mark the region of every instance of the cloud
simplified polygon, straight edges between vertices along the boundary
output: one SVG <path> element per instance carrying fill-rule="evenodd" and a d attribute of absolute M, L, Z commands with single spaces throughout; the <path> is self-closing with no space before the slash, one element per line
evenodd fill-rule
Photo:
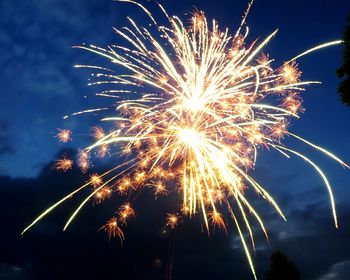
<path fill-rule="evenodd" d="M 327 273 L 323 276 L 317 279 L 318 280 L 346 280 L 350 279 L 350 260 L 347 260 L 342 262 L 336 263 L 333 265 L 331 267 Z"/>
<path fill-rule="evenodd" d="M 10 143 L 10 129 L 9 124 L 5 121 L 0 119 L 0 157 L 7 154 L 13 154 L 15 151 L 13 147 Z"/>
<path fill-rule="evenodd" d="M 15 154 L 14 144 L 11 140 L 10 133 L 10 128 L 9 123 L 1 119 L 0 120 L 0 159 L 3 159 L 3 161 L 0 161 L 0 174 L 3 174 L 7 172 L 6 156 Z"/>
<path fill-rule="evenodd" d="M 98 89 L 87 88 L 86 84 L 89 77 L 87 73 L 83 73 L 72 67 L 75 63 L 84 64 L 95 64 L 97 57 L 81 50 L 74 50 L 70 46 L 85 43 L 92 43 L 106 45 L 117 40 L 112 28 L 121 12 L 115 2 L 107 0 L 103 3 L 99 0 L 76 1 L 62 0 L 30 0 L 24 1 L 14 0 L 12 1 L 0 1 L 0 61 L 2 72 L 0 79 L 1 88 L 0 103 L 0 118 L 11 124 L 13 135 L 11 142 L 0 138 L 0 156 L 7 156 L 0 161 L 0 173 L 12 176 L 36 176 L 38 170 L 32 167 L 41 162 L 47 162 L 59 148 L 51 143 L 50 134 L 59 127 L 76 127 L 77 124 L 70 120 L 66 122 L 62 121 L 63 116 L 80 110 L 87 107 L 99 106 L 99 101 L 91 98 Z M 88 129 L 89 118 L 79 124 L 79 128 Z M 75 139 L 74 146 L 81 140 Z M 90 98 L 83 99 L 84 94 Z M 17 166 L 20 161 L 21 167 Z"/>
<path fill-rule="evenodd" d="M 8 265 L 6 264 L 0 264 L 0 279 L 5 280 L 21 280 L 25 279 L 23 274 L 23 270 L 21 267 Z"/>
<path fill-rule="evenodd" d="M 136 214 L 135 221 L 131 221 L 125 230 L 126 240 L 122 247 L 118 239 L 109 241 L 104 231 L 99 229 L 114 213 L 125 198 L 116 196 L 102 205 L 87 204 L 67 232 L 62 232 L 62 226 L 72 212 L 86 195 L 90 193 L 90 189 L 72 198 L 54 211 L 24 235 L 20 235 L 21 230 L 32 221 L 36 215 L 87 179 L 89 175 L 82 175 L 77 169 L 61 174 L 52 169 L 52 162 L 44 166 L 38 178 L 26 179 L 0 177 L 0 219 L 5 226 L 0 229 L 1 236 L 0 241 L 0 263 L 7 264 L 0 271 L 10 279 L 15 279 L 15 268 L 22 268 L 28 276 L 25 280 L 58 279 L 108 279 L 117 274 L 119 279 L 163 279 L 165 266 L 168 256 L 168 248 L 171 235 L 162 233 L 167 212 L 173 212 L 176 207 L 168 202 L 177 200 L 177 194 L 155 200 L 151 192 L 144 191 L 141 198 L 134 203 Z M 229 239 L 221 232 L 211 238 L 202 233 L 198 218 L 191 223 L 182 222 L 176 235 L 176 242 L 174 275 L 183 280 L 196 278 L 200 275 L 202 279 L 213 279 L 217 274 L 223 278 L 226 274 L 235 275 L 251 275 L 248 267 L 231 266 L 231 262 L 240 263 L 242 255 L 239 249 L 234 255 L 229 245 Z M 204 264 L 208 268 L 204 270 L 200 269 Z M 66 150 L 59 153 L 73 153 Z"/>
<path fill-rule="evenodd" d="M 159 197 L 156 201 L 150 191 L 145 190 L 133 204 L 136 211 L 135 220 L 131 221 L 125 229 L 126 242 L 121 247 L 118 239 L 109 241 L 104 231 L 99 229 L 114 213 L 125 198 L 116 195 L 111 199 L 100 205 L 86 204 L 66 233 L 61 230 L 69 215 L 92 190 L 88 189 L 79 195 L 73 197 L 54 211 L 24 235 L 20 235 L 21 230 L 32 221 L 36 215 L 88 179 L 89 174 L 82 174 L 76 169 L 66 173 L 58 173 L 52 169 L 53 161 L 44 166 L 37 178 L 27 179 L 0 177 L 0 219 L 5 226 L 0 228 L 0 264 L 7 265 L 0 269 L 4 275 L 14 275 L 13 267 L 22 268 L 23 279 L 29 280 L 60 279 L 106 279 L 117 273 L 120 279 L 163 279 L 168 256 L 168 250 L 171 235 L 162 233 L 167 212 L 178 211 L 178 193 L 169 193 L 168 197 Z M 332 226 L 332 219 L 330 211 L 323 203 L 312 203 L 298 209 L 289 209 L 289 223 L 281 222 L 277 215 L 270 215 L 268 210 L 260 209 L 270 234 L 270 245 L 264 238 L 257 226 L 255 231 L 257 250 L 253 257 L 259 278 L 262 279 L 268 265 L 271 253 L 280 248 L 300 270 L 304 280 L 331 280 L 319 278 L 341 270 L 340 268 L 326 270 L 334 264 L 350 259 L 350 246 L 348 239 L 350 232 L 350 209 L 348 205 L 338 205 L 341 228 L 336 231 Z M 230 276 L 240 279 L 253 279 L 233 222 L 229 226 L 229 235 L 219 231 L 208 236 L 201 222 L 201 217 L 198 215 L 190 219 L 183 217 L 174 237 L 174 279 L 225 279 Z M 60 157 L 64 152 L 74 158 L 73 150 L 62 150 L 55 158 Z M 91 170 L 98 172 L 104 169 L 103 165 L 100 170 Z"/>
<path fill-rule="evenodd" d="M 36 278 L 34 277 L 33 279 L 33 275 L 31 275 L 30 271 L 34 269 L 30 263 L 25 263 L 21 266 L 13 265 L 6 263 L 0 263 L 0 279 L 3 280 L 31 280 Z"/>

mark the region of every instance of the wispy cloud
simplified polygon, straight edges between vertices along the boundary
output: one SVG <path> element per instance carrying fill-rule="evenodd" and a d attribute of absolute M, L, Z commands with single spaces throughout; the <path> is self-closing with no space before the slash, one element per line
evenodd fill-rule
<path fill-rule="evenodd" d="M 332 265 L 327 273 L 316 280 L 346 280 L 350 279 L 350 260 L 346 260 L 346 261 L 339 262 Z"/>

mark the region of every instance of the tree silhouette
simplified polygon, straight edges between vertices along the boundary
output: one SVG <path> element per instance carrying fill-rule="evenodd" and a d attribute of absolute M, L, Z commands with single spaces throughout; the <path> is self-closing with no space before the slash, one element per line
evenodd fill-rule
<path fill-rule="evenodd" d="M 272 254 L 272 255 L 270 259 L 270 267 L 265 276 L 265 280 L 300 280 L 301 278 L 299 271 L 295 265 L 290 261 L 288 259 L 282 252 L 278 251 L 277 251 Z"/>
<path fill-rule="evenodd" d="M 350 15 L 347 19 L 347 24 L 343 37 L 344 44 L 343 59 L 343 63 L 341 66 L 337 71 L 338 77 L 342 79 L 341 80 L 338 89 L 339 94 L 342 102 L 349 106 L 350 106 Z"/>

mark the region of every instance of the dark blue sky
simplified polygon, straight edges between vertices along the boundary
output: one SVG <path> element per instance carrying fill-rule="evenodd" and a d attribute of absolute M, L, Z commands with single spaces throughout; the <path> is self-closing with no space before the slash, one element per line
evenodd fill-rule
<path fill-rule="evenodd" d="M 125 15 L 140 16 L 128 5 L 118 4 L 108 0 L 101 1 L 39 1 L 32 0 L 24 1 L 0 1 L 0 41 L 2 73 L 0 80 L 2 86 L 0 116 L 2 125 L 0 153 L 0 173 L 9 175 L 31 177 L 37 175 L 40 169 L 60 148 L 53 137 L 57 128 L 68 127 L 74 129 L 78 133 L 86 133 L 88 119 L 82 117 L 67 121 L 62 120 L 63 115 L 85 108 L 94 107 L 96 99 L 83 99 L 84 95 L 91 96 L 95 89 L 86 88 L 87 74 L 72 68 L 75 63 L 87 63 L 94 62 L 93 57 L 70 47 L 77 44 L 90 43 L 105 46 L 109 43 L 118 43 L 119 38 L 112 31 L 113 26 L 119 26 L 124 23 Z M 251 30 L 250 39 L 266 36 L 276 28 L 281 29 L 266 50 L 279 63 L 310 47 L 320 43 L 340 38 L 345 24 L 345 20 L 350 4 L 345 1 L 256 1 L 248 20 Z M 350 111 L 339 103 L 336 92 L 338 82 L 334 70 L 339 66 L 342 47 L 333 47 L 313 54 L 300 60 L 300 67 L 304 73 L 304 79 L 322 80 L 323 86 L 313 86 L 303 95 L 307 111 L 301 120 L 293 124 L 294 130 L 340 154 L 345 158 L 350 158 L 346 149 L 340 150 L 349 140 L 349 136 L 342 120 L 349 119 Z M 247 1 L 220 1 L 209 1 L 163 1 L 170 12 L 182 16 L 194 6 L 204 10 L 210 18 L 216 18 L 223 27 L 236 28 Z M 79 137 L 74 138 L 73 146 L 80 146 Z"/>
<path fill-rule="evenodd" d="M 125 16 L 138 17 L 139 13 L 128 5 L 107 0 L 74 1 L 70 0 L 2 0 L 0 4 L 0 63 L 1 67 L 0 82 L 1 87 L 0 112 L 0 174 L 11 180 L 35 180 L 45 166 L 51 162 L 59 150 L 66 147 L 77 148 L 85 145 L 90 127 L 95 124 L 95 118 L 83 116 L 62 120 L 64 115 L 86 108 L 94 108 L 102 102 L 92 97 L 95 89 L 86 87 L 88 76 L 86 72 L 73 69 L 74 64 L 102 62 L 93 56 L 70 47 L 84 42 L 103 46 L 120 41 L 111 30 L 113 26 L 120 27 L 125 21 Z M 305 246 L 305 251 L 313 249 L 305 242 L 310 236 L 321 242 L 333 241 L 322 249 L 324 254 L 331 254 L 328 260 L 319 255 L 319 261 L 324 264 L 323 270 L 309 269 L 310 261 L 303 260 L 299 263 L 310 280 L 350 279 L 350 254 L 338 254 L 335 248 L 342 249 L 342 245 L 350 249 L 349 241 L 344 237 L 350 226 L 348 202 L 350 173 L 316 152 L 290 139 L 285 139 L 288 145 L 308 154 L 325 170 L 333 186 L 340 214 L 340 223 L 346 228 L 334 234 L 326 190 L 311 168 L 298 159 L 289 160 L 281 158 L 279 154 L 265 150 L 260 152 L 256 173 L 257 178 L 277 197 L 291 220 L 287 225 L 278 223 L 278 217 L 268 214 L 268 226 L 272 227 L 276 243 L 295 257 L 304 252 L 284 245 L 283 240 L 293 240 L 294 247 Z M 278 33 L 265 50 L 280 63 L 317 44 L 341 38 L 350 9 L 350 2 L 346 0 L 297 0 L 293 1 L 269 0 L 256 0 L 247 22 L 251 31 L 248 41 L 268 35 L 278 27 Z M 322 85 L 310 86 L 303 94 L 305 112 L 300 120 L 293 120 L 291 131 L 317 143 L 350 162 L 350 108 L 341 104 L 337 94 L 338 79 L 335 72 L 341 62 L 342 46 L 335 46 L 309 55 L 298 61 L 304 80 L 320 80 Z M 176 14 L 185 19 L 185 13 L 190 11 L 194 6 L 206 12 L 207 17 L 217 19 L 221 27 L 228 27 L 234 32 L 248 1 L 210 0 L 176 1 L 166 0 L 161 2 L 171 14 Z M 59 145 L 54 137 L 58 128 L 69 128 L 74 130 L 74 141 L 68 145 Z M 348 278 L 333 278 L 321 275 L 330 274 L 334 269 L 336 273 L 347 273 Z M 113 67 L 106 61 L 104 66 Z M 236 247 L 234 237 L 232 248 Z"/>

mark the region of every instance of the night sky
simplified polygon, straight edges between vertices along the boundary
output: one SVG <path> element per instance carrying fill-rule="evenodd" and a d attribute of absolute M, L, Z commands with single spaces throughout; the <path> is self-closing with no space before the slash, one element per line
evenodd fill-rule
<path fill-rule="evenodd" d="M 40 211 L 86 180 L 88 175 L 82 175 L 77 169 L 62 175 L 52 169 L 53 161 L 65 153 L 74 156 L 77 148 L 86 146 L 89 142 L 90 127 L 96 124 L 97 116 L 80 116 L 63 121 L 63 116 L 87 108 L 95 108 L 106 102 L 93 96 L 97 89 L 87 86 L 89 76 L 87 72 L 72 68 L 74 64 L 96 64 L 107 67 L 115 67 L 108 62 L 71 46 L 84 43 L 104 46 L 121 43 L 111 27 L 122 27 L 127 16 L 141 20 L 139 11 L 132 6 L 107 0 L 1 0 L 0 5 L 0 89 L 0 279 L 8 280 L 21 279 L 164 279 L 164 270 L 168 257 L 169 239 L 174 239 L 174 256 L 173 279 L 253 279 L 236 231 L 233 226 L 227 235 L 221 232 L 208 236 L 202 229 L 199 216 L 191 220 L 183 220 L 172 237 L 170 233 L 162 233 L 165 214 L 180 197 L 172 196 L 156 200 L 146 191 L 135 207 L 137 211 L 136 220 L 126 229 L 126 242 L 122 247 L 117 239 L 109 241 L 104 232 L 98 230 L 113 213 L 120 200 L 115 198 L 102 205 L 86 207 L 66 233 L 61 230 L 66 218 L 79 200 L 70 201 L 22 237 L 19 233 Z M 315 160 L 326 173 L 334 189 L 341 229 L 334 229 L 327 192 L 321 180 L 313 169 L 297 158 L 287 159 L 272 151 L 260 150 L 256 168 L 251 173 L 264 185 L 280 204 L 289 222 L 283 222 L 268 205 L 257 199 L 254 205 L 263 212 L 263 216 L 270 233 L 270 244 L 265 240 L 260 230 L 256 228 L 257 250 L 254 257 L 259 279 L 263 279 L 272 252 L 280 248 L 298 267 L 304 280 L 350 280 L 350 172 L 319 153 L 292 139 L 285 138 L 285 143 Z M 320 43 L 340 39 L 350 12 L 350 2 L 346 0 L 268 0 L 256 0 L 247 21 L 250 28 L 249 42 L 258 37 L 264 38 L 279 27 L 279 33 L 264 50 L 280 64 L 303 51 Z M 342 46 L 335 46 L 311 54 L 298 61 L 304 80 L 318 80 L 323 84 L 309 86 L 303 94 L 305 112 L 300 120 L 292 120 L 291 131 L 317 143 L 350 163 L 350 108 L 341 104 L 337 91 L 338 79 L 335 71 L 341 65 Z M 206 12 L 207 17 L 217 19 L 221 27 L 229 27 L 233 34 L 248 3 L 244 0 L 175 0 L 161 0 L 169 13 L 178 15 L 186 22 L 186 14 L 195 7 Z M 73 129 L 73 141 L 64 145 L 58 143 L 56 138 L 57 128 Z M 93 166 L 97 172 L 109 167 L 119 159 L 109 159 Z"/>

